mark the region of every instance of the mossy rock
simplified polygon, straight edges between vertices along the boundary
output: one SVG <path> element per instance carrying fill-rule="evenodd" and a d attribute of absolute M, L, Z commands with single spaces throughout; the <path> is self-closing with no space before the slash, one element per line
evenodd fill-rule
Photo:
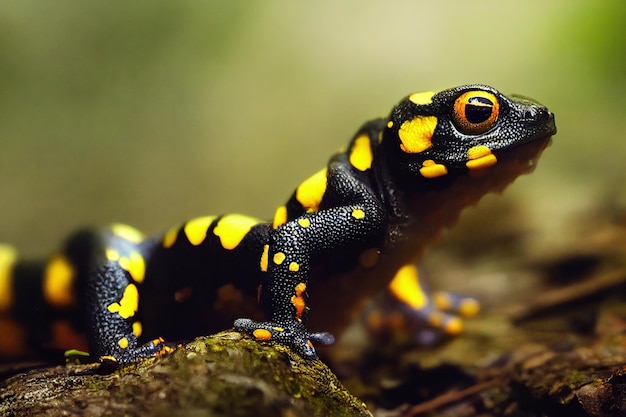
<path fill-rule="evenodd" d="M 235 332 L 223 332 L 213 336 L 199 338 L 177 349 L 171 354 L 164 357 L 142 361 L 112 372 L 105 372 L 104 367 L 95 364 L 59 366 L 32 370 L 13 377 L 0 384 L 0 415 L 21 416 L 41 415 L 48 416 L 206 416 L 371 416 L 364 404 L 346 391 L 333 373 L 320 360 L 306 360 L 282 346 L 271 343 L 259 343 Z"/>

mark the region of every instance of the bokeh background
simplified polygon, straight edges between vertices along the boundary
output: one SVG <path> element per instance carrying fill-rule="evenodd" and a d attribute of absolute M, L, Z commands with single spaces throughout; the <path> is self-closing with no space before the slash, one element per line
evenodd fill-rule
<path fill-rule="evenodd" d="M 566 232 L 572 218 L 584 222 L 590 206 L 602 201 L 625 202 L 626 3 L 616 0 L 441 1 L 238 1 L 155 0 L 117 1 L 58 1 L 8 0 L 0 2 L 0 242 L 12 242 L 27 256 L 43 256 L 59 244 L 60 238 L 79 226 L 122 221 L 152 234 L 194 216 L 238 211 L 269 218 L 298 182 L 321 167 L 331 153 L 346 143 L 360 124 L 371 118 L 385 115 L 400 98 L 413 91 L 437 90 L 467 82 L 486 82 L 505 92 L 515 92 L 536 98 L 556 112 L 559 132 L 533 175 L 520 179 L 503 198 L 525 207 L 532 228 L 549 238 Z"/>

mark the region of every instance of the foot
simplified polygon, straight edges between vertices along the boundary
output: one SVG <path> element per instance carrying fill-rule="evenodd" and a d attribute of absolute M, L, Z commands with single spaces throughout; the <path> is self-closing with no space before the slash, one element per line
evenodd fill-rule
<path fill-rule="evenodd" d="M 237 319 L 234 323 L 234 327 L 238 331 L 252 335 L 257 340 L 263 341 L 270 340 L 275 341 L 290 348 L 303 357 L 307 359 L 314 359 L 318 357 L 312 342 L 328 345 L 334 343 L 334 337 L 329 333 L 324 332 L 318 333 L 309 333 L 303 323 L 295 321 L 288 324 L 282 324 L 267 322 L 256 322 L 249 319 Z"/>

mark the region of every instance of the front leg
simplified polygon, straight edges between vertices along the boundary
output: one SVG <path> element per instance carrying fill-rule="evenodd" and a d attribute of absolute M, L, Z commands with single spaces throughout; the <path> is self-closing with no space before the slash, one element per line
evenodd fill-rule
<path fill-rule="evenodd" d="M 332 343 L 333 337 L 327 333 L 308 333 L 305 325 L 308 309 L 307 305 L 312 267 L 327 264 L 329 259 L 335 258 L 339 255 L 356 256 L 364 250 L 380 243 L 385 229 L 384 208 L 368 187 L 354 177 L 346 166 L 340 162 L 330 167 L 328 174 L 328 184 L 320 210 L 304 214 L 279 226 L 274 230 L 261 258 L 260 267 L 266 274 L 261 291 L 261 300 L 271 320 L 267 322 L 256 322 L 246 319 L 240 319 L 235 322 L 235 329 L 251 334 L 258 340 L 274 340 L 290 347 L 305 358 L 315 358 L 316 354 L 311 342 Z M 345 205 L 323 208 L 324 201 L 344 201 Z"/>

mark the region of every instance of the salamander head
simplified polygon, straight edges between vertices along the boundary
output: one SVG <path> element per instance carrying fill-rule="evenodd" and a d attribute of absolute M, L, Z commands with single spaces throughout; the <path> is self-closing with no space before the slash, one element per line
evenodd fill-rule
<path fill-rule="evenodd" d="M 399 185 L 410 188 L 449 182 L 460 175 L 481 176 L 492 171 L 492 167 L 503 163 L 505 154 L 516 152 L 532 144 L 525 152 L 518 152 L 526 157 L 531 165 L 556 132 L 554 116 L 547 108 L 530 99 L 517 96 L 507 97 L 490 86 L 474 84 L 461 86 L 436 93 L 417 93 L 408 96 L 393 109 L 382 137 L 382 143 L 388 162 L 389 168 Z M 531 155 L 526 155 L 530 149 L 534 150 Z"/>

